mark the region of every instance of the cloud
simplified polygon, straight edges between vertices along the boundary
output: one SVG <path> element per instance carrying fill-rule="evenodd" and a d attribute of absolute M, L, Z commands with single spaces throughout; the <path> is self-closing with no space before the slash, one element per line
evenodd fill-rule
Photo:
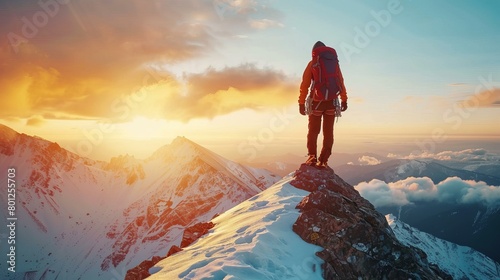
<path fill-rule="evenodd" d="M 350 97 L 349 100 L 352 103 L 358 104 L 362 104 L 365 103 L 365 99 L 361 97 Z"/>
<path fill-rule="evenodd" d="M 495 154 L 491 153 L 484 149 L 467 149 L 459 151 L 444 151 L 436 153 L 424 152 L 417 154 L 411 154 L 407 156 L 403 156 L 390 153 L 386 156 L 390 158 L 407 159 L 432 159 L 446 161 L 458 161 L 462 162 L 475 161 L 500 161 L 500 155 Z"/>
<path fill-rule="evenodd" d="M 28 119 L 27 118 L 26 125 L 31 126 L 40 126 L 44 124 L 45 122 L 44 118 L 41 116 L 37 115 L 32 117 Z"/>
<path fill-rule="evenodd" d="M 500 88 L 491 88 L 493 89 L 488 89 L 475 94 L 464 100 L 459 103 L 460 106 L 464 108 L 490 108 L 488 107 L 500 108 Z"/>
<path fill-rule="evenodd" d="M 226 6 L 223 17 L 212 1 L 185 0 L 161 1 L 142 1 L 138 0 L 118 1 L 76 0 L 61 5 L 58 1 L 38 1 L 21 0 L 16 2 L 0 1 L 0 74 L 0 92 L 2 100 L 0 104 L 0 118 L 16 117 L 27 118 L 36 115 L 75 119 L 98 119 L 107 118 L 123 120 L 133 118 L 132 112 L 151 112 L 142 105 L 160 101 L 171 101 L 169 97 L 178 94 L 169 91 L 182 90 L 178 77 L 161 69 L 173 69 L 177 63 L 202 58 L 218 50 L 223 40 L 257 31 L 250 22 L 261 18 L 277 20 L 281 17 L 279 12 L 256 1 L 235 1 L 234 5 Z M 148 101 L 132 102 L 129 109 L 115 104 L 132 100 L 136 93 L 144 89 L 151 90 Z M 50 8 L 41 4 L 49 2 L 53 4 Z M 158 88 L 166 88 L 167 92 L 158 92 Z"/>
<path fill-rule="evenodd" d="M 448 86 L 453 87 L 460 87 L 469 86 L 469 84 L 465 83 L 450 83 L 452 84 L 448 84 Z"/>
<path fill-rule="evenodd" d="M 455 108 L 457 106 L 460 108 L 468 108 L 470 112 L 480 108 L 499 108 L 500 104 L 500 88 L 490 86 L 485 90 L 473 93 L 472 93 L 474 89 L 471 84 L 458 83 L 454 84 L 448 85 L 456 89 L 456 92 L 448 95 L 406 96 L 400 101 L 401 104 L 413 106 L 426 106 L 426 108 L 432 107 L 447 110 L 451 108 Z"/>
<path fill-rule="evenodd" d="M 275 20 L 267 19 L 262 19 L 258 20 L 251 20 L 250 22 L 250 26 L 256 29 L 265 29 L 273 27 L 284 27 L 284 24 L 281 23 Z"/>
<path fill-rule="evenodd" d="M 380 180 L 375 179 L 369 182 L 363 182 L 354 187 L 358 190 L 363 197 L 371 202 L 375 207 L 390 206 L 401 206 L 406 205 L 410 203 L 407 198 L 405 193 L 401 190 L 396 189 L 392 189 L 389 185 L 384 182 Z"/>
<path fill-rule="evenodd" d="M 186 121 L 192 118 L 201 117 L 206 117 L 210 118 L 218 115 L 225 114 L 241 109 L 246 108 L 257 110 L 272 107 L 278 107 L 290 104 L 295 101 L 297 95 L 291 94 L 296 87 L 296 82 L 290 80 L 282 73 L 269 68 L 258 68 L 253 64 L 244 64 L 236 67 L 228 67 L 218 70 L 211 68 L 202 73 L 186 75 L 187 93 L 183 94 L 179 92 L 170 95 L 164 109 L 166 117 Z"/>
<path fill-rule="evenodd" d="M 424 97 L 418 96 L 408 95 L 410 96 L 405 96 L 402 100 L 403 103 L 411 103 L 409 104 L 421 103 L 425 101 Z"/>
<path fill-rule="evenodd" d="M 360 164 L 361 165 L 376 165 L 381 163 L 381 161 L 373 157 L 369 156 L 363 156 L 359 158 L 358 161 Z"/>
<path fill-rule="evenodd" d="M 500 207 L 500 186 L 489 186 L 485 183 L 466 180 L 463 180 L 457 177 L 451 177 L 435 185 L 430 178 L 426 177 L 418 178 L 410 177 L 403 180 L 388 184 L 379 180 L 373 180 L 369 182 L 363 182 L 355 186 L 362 196 L 370 201 L 375 207 L 392 206 L 400 206 L 422 202 L 440 202 L 456 204 L 474 204 L 479 203 L 489 207 Z"/>

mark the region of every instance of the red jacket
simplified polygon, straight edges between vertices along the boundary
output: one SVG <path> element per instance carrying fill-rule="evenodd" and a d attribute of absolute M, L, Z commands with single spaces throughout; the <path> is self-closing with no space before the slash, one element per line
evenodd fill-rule
<path fill-rule="evenodd" d="M 312 78 L 312 73 L 311 69 L 312 65 L 312 61 L 310 61 L 306 67 L 303 74 L 302 81 L 300 87 L 300 93 L 298 101 L 299 104 L 305 104 L 306 97 L 309 92 L 309 88 L 311 84 Z M 337 70 L 339 74 L 338 79 L 338 84 L 340 88 L 340 97 L 342 102 L 347 102 L 347 93 L 345 87 L 343 78 L 342 73 L 339 66 L 337 66 Z"/>

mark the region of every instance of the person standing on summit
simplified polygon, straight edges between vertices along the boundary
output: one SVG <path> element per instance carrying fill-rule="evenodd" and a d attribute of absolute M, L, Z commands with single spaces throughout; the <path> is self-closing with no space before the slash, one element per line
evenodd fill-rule
<path fill-rule="evenodd" d="M 312 59 L 308 64 L 304 71 L 300 88 L 300 93 L 298 101 L 300 114 L 304 115 L 308 114 L 308 129 L 307 140 L 308 158 L 305 164 L 322 168 L 327 167 L 328 160 L 332 152 L 332 148 L 334 140 L 333 132 L 334 120 L 336 116 L 339 117 L 343 111 L 347 110 L 347 94 L 335 49 L 327 46 L 319 40 L 314 45 L 312 51 Z M 321 127 L 323 119 L 323 145 L 319 157 L 317 157 L 317 140 Z M 338 99 L 339 95 L 341 100 L 341 105 Z M 310 94 L 307 96 L 310 87 Z"/>

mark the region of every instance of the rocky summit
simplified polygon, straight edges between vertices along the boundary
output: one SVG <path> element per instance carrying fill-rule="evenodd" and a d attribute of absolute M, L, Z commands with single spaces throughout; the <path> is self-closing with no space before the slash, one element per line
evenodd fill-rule
<path fill-rule="evenodd" d="M 296 187 L 312 192 L 297 205 L 301 212 L 299 217 L 293 226 L 293 231 L 307 242 L 320 246 L 324 249 L 316 254 L 325 261 L 322 266 L 324 279 L 453 279 L 448 274 L 428 262 L 426 254 L 421 250 L 414 247 L 408 247 L 399 242 L 392 231 L 383 215 L 376 211 L 373 205 L 365 199 L 350 185 L 343 180 L 330 168 L 319 169 L 305 165 L 301 165 L 290 184 Z"/>

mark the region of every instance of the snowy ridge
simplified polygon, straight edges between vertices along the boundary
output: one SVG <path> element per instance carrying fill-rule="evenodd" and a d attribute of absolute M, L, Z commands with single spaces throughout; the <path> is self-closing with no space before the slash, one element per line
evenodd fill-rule
<path fill-rule="evenodd" d="M 378 223 L 374 218 L 367 218 L 370 211 L 379 213 L 351 187 L 349 188 L 338 176 L 334 182 L 326 180 L 330 173 L 302 165 L 300 169 L 268 189 L 236 206 L 213 220 L 215 226 L 205 235 L 181 251 L 159 262 L 148 271 L 152 275 L 146 279 L 213 279 L 217 280 L 228 279 L 324 279 L 355 279 L 359 277 L 369 279 L 386 279 L 378 276 L 386 275 L 391 279 L 404 279 L 397 276 L 412 275 L 411 279 L 450 279 L 445 270 L 456 279 L 497 279 L 496 265 L 486 258 L 482 258 L 471 249 L 461 252 L 455 249 L 461 246 L 448 243 L 441 248 L 445 254 L 434 254 L 428 263 L 424 252 L 414 247 L 408 242 L 398 241 L 383 216 L 379 215 L 382 222 Z M 312 244 L 316 240 L 327 240 L 328 252 L 332 252 L 338 258 L 328 258 L 328 263 L 322 260 L 326 249 Z M 342 273 L 340 278 L 324 273 L 333 260 L 336 264 L 334 273 Z M 326 212 L 329 207 L 337 214 L 324 215 L 313 205 L 321 205 Z M 458 270 L 449 263 L 460 259 L 460 266 L 469 268 Z M 319 190 L 311 192 L 300 189 L 308 186 Z M 348 231 L 355 226 L 359 231 Z M 428 235 L 427 240 L 438 240 Z M 473 256 L 469 263 L 466 255 Z M 308 223 L 316 219 L 318 223 Z M 363 254 L 368 256 L 364 262 Z M 359 215 L 366 218 L 359 220 Z M 430 265 L 433 261 L 438 265 Z M 334 196 L 329 197 L 326 192 Z"/>
<path fill-rule="evenodd" d="M 197 157 L 200 158 L 215 169 L 218 170 L 243 185 L 251 187 L 253 190 L 258 192 L 263 190 L 263 187 L 259 187 L 255 188 L 255 185 L 259 185 L 259 181 L 264 180 L 274 180 L 273 176 L 270 176 L 270 173 L 261 169 L 244 166 L 238 163 L 228 160 L 217 154 L 183 137 L 177 137 L 172 143 L 171 145 L 165 147 L 148 159 L 148 160 L 152 160 L 156 159 L 166 152 L 164 159 L 168 161 L 169 158 L 173 156 L 177 159 L 184 159 L 191 160 Z M 171 170 L 171 172 L 175 172 L 178 170 Z"/>
<path fill-rule="evenodd" d="M 438 265 L 443 270 L 452 275 L 453 279 L 475 279 L 479 280 L 488 279 L 500 279 L 500 265 L 491 259 L 479 252 L 469 247 L 458 245 L 438 238 L 434 236 L 418 230 L 406 224 L 399 220 L 392 214 L 385 215 L 385 217 L 399 241 L 408 246 L 413 246 L 421 249 L 426 253 L 430 262 Z"/>
<path fill-rule="evenodd" d="M 321 268 L 322 260 L 314 254 L 323 248 L 305 242 L 296 234 L 292 230 L 292 226 L 298 217 L 300 212 L 294 208 L 309 192 L 292 187 L 289 183 L 292 178 L 288 177 L 261 193 L 236 206 L 213 220 L 216 225 L 209 233 L 201 238 L 192 245 L 160 262 L 150 270 L 151 275 L 148 279 L 243 279 L 247 280 L 276 279 L 323 279 L 321 275 Z"/>

